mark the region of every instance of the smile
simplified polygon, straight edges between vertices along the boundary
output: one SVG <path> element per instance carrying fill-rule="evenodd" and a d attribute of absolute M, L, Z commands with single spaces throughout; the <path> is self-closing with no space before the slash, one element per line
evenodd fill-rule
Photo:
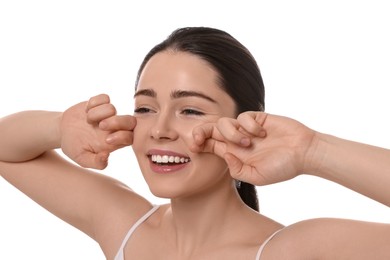
<path fill-rule="evenodd" d="M 166 155 L 151 155 L 150 157 L 152 162 L 160 164 L 180 164 L 189 162 L 190 160 L 189 158 L 176 156 Z"/>
<path fill-rule="evenodd" d="M 173 151 L 158 149 L 152 149 L 148 151 L 147 156 L 149 158 L 151 170 L 156 173 L 162 174 L 178 172 L 187 167 L 191 161 L 190 157 L 184 154 L 178 153 Z"/>

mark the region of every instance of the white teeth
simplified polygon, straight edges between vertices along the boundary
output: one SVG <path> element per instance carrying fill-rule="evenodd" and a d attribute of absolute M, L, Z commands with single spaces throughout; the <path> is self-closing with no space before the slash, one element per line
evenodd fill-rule
<path fill-rule="evenodd" d="M 160 155 L 153 155 L 152 154 L 151 159 L 153 162 L 162 164 L 163 163 L 185 163 L 189 162 L 189 158 L 180 157 L 178 156 Z"/>

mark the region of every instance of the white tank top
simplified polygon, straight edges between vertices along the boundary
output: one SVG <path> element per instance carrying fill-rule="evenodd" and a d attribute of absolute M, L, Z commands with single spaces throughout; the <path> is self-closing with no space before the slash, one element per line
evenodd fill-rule
<path fill-rule="evenodd" d="M 130 229 L 124 238 L 124 239 L 115 257 L 115 260 L 125 260 L 124 255 L 124 249 L 127 243 L 127 242 L 136 229 L 154 213 L 159 207 L 159 205 L 156 205 L 150 210 L 135 223 Z M 263 242 L 259 248 L 258 252 L 257 252 L 255 260 L 260 260 L 261 255 L 263 250 L 266 245 L 280 230 L 278 230 L 275 232 Z"/>

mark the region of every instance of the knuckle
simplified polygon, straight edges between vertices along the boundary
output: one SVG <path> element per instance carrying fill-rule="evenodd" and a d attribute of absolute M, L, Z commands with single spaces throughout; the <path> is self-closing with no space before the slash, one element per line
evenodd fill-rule
<path fill-rule="evenodd" d="M 106 108 L 108 113 L 112 115 L 115 115 L 117 111 L 116 110 L 115 106 L 113 104 L 109 103 Z"/>
<path fill-rule="evenodd" d="M 94 96 L 89 99 L 87 103 L 87 108 L 89 109 L 105 103 L 109 103 L 110 101 L 110 99 L 108 95 L 106 94 L 101 94 Z"/>

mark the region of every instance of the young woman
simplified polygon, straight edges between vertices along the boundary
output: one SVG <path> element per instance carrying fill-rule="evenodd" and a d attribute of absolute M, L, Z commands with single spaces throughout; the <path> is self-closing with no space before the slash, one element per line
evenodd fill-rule
<path fill-rule="evenodd" d="M 264 90 L 260 71 L 249 51 L 230 35 L 217 29 L 198 27 L 177 29 L 164 41 L 151 50 L 140 67 L 136 84 L 134 116 L 117 114 L 107 95 L 102 94 L 71 107 L 63 113 L 44 111 L 25 111 L 0 119 L 0 172 L 3 177 L 48 210 L 84 232 L 99 243 L 107 259 L 357 259 L 390 259 L 390 225 L 337 219 L 316 219 L 303 221 L 287 227 L 259 214 L 255 186 L 288 180 L 300 174 L 311 174 L 333 181 L 390 206 L 390 150 L 349 141 L 317 132 L 292 119 L 264 113 Z M 128 145 L 132 146 L 147 184 L 154 195 L 171 199 L 171 204 L 154 205 L 125 185 L 107 176 L 96 173 L 86 168 L 104 169 L 107 165 L 109 153 Z M 59 148 L 77 164 L 70 163 L 54 151 Z"/>

